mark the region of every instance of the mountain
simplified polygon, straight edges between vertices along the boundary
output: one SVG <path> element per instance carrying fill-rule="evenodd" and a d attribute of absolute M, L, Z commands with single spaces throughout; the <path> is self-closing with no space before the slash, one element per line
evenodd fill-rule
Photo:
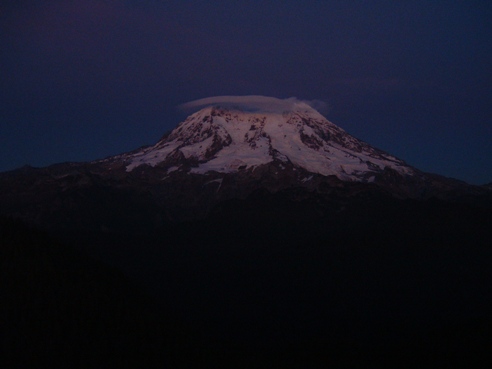
<path fill-rule="evenodd" d="M 273 163 L 280 170 L 299 167 L 309 172 L 327 176 L 333 175 L 344 181 L 370 182 L 387 167 L 402 175 L 412 175 L 415 171 L 402 161 L 355 138 L 327 120 L 307 104 L 298 103 L 293 110 L 282 113 L 257 113 L 209 107 L 201 110 L 191 116 L 182 123 L 167 137 L 161 140 L 154 146 L 137 152 L 124 158 L 130 162 L 126 167 L 127 171 L 131 171 L 141 165 L 162 166 L 169 171 L 179 170 L 186 160 L 191 166 L 190 173 L 204 174 L 213 171 L 223 173 L 229 173 Z"/>
<path fill-rule="evenodd" d="M 316 178 L 329 178 L 333 181 L 345 182 L 372 183 L 388 190 L 395 196 L 422 198 L 429 197 L 447 190 L 467 187 L 464 183 L 429 174 L 425 174 L 401 160 L 354 137 L 326 119 L 317 111 L 305 103 L 297 102 L 288 110 L 281 112 L 240 110 L 232 108 L 208 107 L 194 113 L 169 134 L 165 136 L 153 146 L 104 160 L 112 168 L 125 166 L 126 172 L 145 172 L 150 167 L 165 170 L 167 180 L 179 173 L 210 175 L 217 174 L 238 174 L 242 172 L 261 181 L 265 174 L 259 175 L 255 172 L 269 171 L 277 185 L 299 186 L 313 189 L 318 186 Z M 220 183 L 221 175 L 214 183 Z"/>
<path fill-rule="evenodd" d="M 154 145 L 89 163 L 63 163 L 44 168 L 25 167 L 17 170 L 0 174 L 0 215 L 18 217 L 38 226 L 107 229 L 158 226 L 168 221 L 202 218 L 221 202 L 233 199 L 244 199 L 259 190 L 275 193 L 296 188 L 305 193 L 332 199 L 338 196 L 347 198 L 354 195 L 378 193 L 397 198 L 427 199 L 435 198 L 482 203 L 491 196 L 487 187 L 472 186 L 460 181 L 422 172 L 401 160 L 354 137 L 326 119 L 306 103 L 296 102 L 287 111 L 251 111 L 229 107 L 207 107 L 193 114 Z"/>
<path fill-rule="evenodd" d="M 180 353 L 194 353 L 205 363 L 190 363 L 190 367 L 380 367 L 477 366 L 489 359 L 492 330 L 490 287 L 491 277 L 492 202 L 490 186 L 476 186 L 418 170 L 395 157 L 354 138 L 304 103 L 296 102 L 283 109 L 255 109 L 231 106 L 210 106 L 196 112 L 152 146 L 88 163 L 63 163 L 44 168 L 26 167 L 0 174 L 0 216 L 18 219 L 49 232 L 50 236 L 124 272 L 127 277 L 165 306 L 164 332 L 170 319 L 181 323 L 194 338 L 177 346 Z M 137 313 L 143 306 L 133 300 L 137 294 L 122 287 L 120 282 L 111 284 L 82 273 L 80 282 L 68 271 L 85 267 L 71 256 L 53 261 L 64 268 L 48 274 L 47 283 L 39 285 L 35 277 L 23 279 L 27 298 L 37 302 L 43 286 L 74 288 L 69 299 L 48 299 L 49 306 L 64 312 L 62 323 L 48 313 L 63 333 L 75 326 L 68 309 L 81 287 L 85 301 L 93 285 L 104 284 L 97 298 L 113 288 L 118 302 L 123 294 L 133 301 Z M 130 354 L 138 359 L 140 347 L 145 346 L 156 355 L 171 350 L 168 341 L 170 332 L 143 334 L 159 317 L 127 325 L 123 317 L 109 322 L 135 331 L 133 338 L 144 336 L 143 344 Z M 14 260 L 3 231 L 0 235 L 2 269 Z M 93 343 L 109 324 L 99 318 L 86 339 Z M 64 246 L 48 246 L 45 255 L 57 256 Z M 110 316 L 117 303 L 105 304 L 105 316 Z M 25 305 L 6 304 L 10 314 Z M 44 352 L 42 340 L 30 340 L 39 345 L 33 352 Z M 48 329 L 60 343 L 64 336 Z M 98 309 L 80 310 L 83 317 Z M 10 291 L 13 296 L 24 296 L 23 292 Z M 32 260 L 30 247 L 24 259 Z M 12 324 L 8 335 L 16 337 Z M 75 331 L 72 342 L 80 342 Z"/>

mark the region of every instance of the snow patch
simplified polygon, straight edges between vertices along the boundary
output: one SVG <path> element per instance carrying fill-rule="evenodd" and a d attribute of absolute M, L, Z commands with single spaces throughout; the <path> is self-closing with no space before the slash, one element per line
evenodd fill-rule
<path fill-rule="evenodd" d="M 128 163 L 126 170 L 130 171 L 143 164 L 154 166 L 161 162 L 168 160 L 178 161 L 182 159 L 195 160 L 196 166 L 191 169 L 191 173 L 204 174 L 211 171 L 229 173 L 270 163 L 274 160 L 284 163 L 290 162 L 296 167 L 325 176 L 334 175 L 343 180 L 350 181 L 364 181 L 367 177 L 366 173 L 378 173 L 388 167 L 402 174 L 413 174 L 413 169 L 400 160 L 372 147 L 348 134 L 342 129 L 327 120 L 320 114 L 306 104 L 298 101 L 289 102 L 291 109 L 280 113 L 273 109 L 265 109 L 253 112 L 209 107 L 196 112 L 179 125 L 168 137 L 151 147 L 142 150 L 127 157 Z M 168 169 L 168 173 L 177 170 L 177 165 Z M 273 102 L 262 98 L 261 103 Z M 374 181 L 374 176 L 369 176 L 368 181 Z M 280 164 L 279 169 L 286 168 Z"/>
<path fill-rule="evenodd" d="M 220 179 L 215 179 L 207 182 L 202 186 L 204 186 L 215 183 L 218 183 L 219 185 L 216 191 L 217 192 L 219 191 L 222 185 L 223 179 L 224 178 L 218 178 Z"/>

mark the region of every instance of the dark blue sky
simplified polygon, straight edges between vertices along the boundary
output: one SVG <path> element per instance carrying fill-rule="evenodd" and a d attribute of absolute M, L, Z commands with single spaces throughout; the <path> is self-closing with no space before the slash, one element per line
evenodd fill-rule
<path fill-rule="evenodd" d="M 206 1 L 56 0 L 16 1 L 6 0 L 0 6 L 0 172 L 24 165 L 43 166 L 58 162 L 93 160 L 151 144 L 186 117 L 176 106 L 188 101 L 215 95 L 257 95 L 325 101 L 329 107 L 324 116 L 351 134 L 393 154 L 421 169 L 479 184 L 492 181 L 492 5 L 487 1 L 287 1 Z"/>

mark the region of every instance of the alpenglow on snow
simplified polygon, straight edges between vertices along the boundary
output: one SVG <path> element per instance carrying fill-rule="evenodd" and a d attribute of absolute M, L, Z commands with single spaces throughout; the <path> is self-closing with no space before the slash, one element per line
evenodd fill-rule
<path fill-rule="evenodd" d="M 277 161 L 281 168 L 288 165 L 302 168 L 309 172 L 326 176 L 333 175 L 344 181 L 372 182 L 375 174 L 380 173 L 387 167 L 392 169 L 403 175 L 410 175 L 414 173 L 414 169 L 401 160 L 350 135 L 327 119 L 307 103 L 292 98 L 284 100 L 260 96 L 228 97 L 208 98 L 185 104 L 185 108 L 209 105 L 194 113 L 181 123 L 168 135 L 154 145 L 121 157 L 126 163 L 126 171 L 132 171 L 143 165 L 167 168 L 168 172 L 183 170 L 198 174 L 204 174 L 208 172 L 231 173 Z"/>

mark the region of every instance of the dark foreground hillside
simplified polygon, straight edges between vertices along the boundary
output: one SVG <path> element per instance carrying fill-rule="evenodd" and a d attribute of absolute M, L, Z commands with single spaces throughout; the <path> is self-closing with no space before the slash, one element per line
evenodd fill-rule
<path fill-rule="evenodd" d="M 492 344 L 492 214 L 491 207 L 448 203 L 436 200 L 425 201 L 397 200 L 379 195 L 368 197 L 325 201 L 293 190 L 272 195 L 264 191 L 256 192 L 245 200 L 234 200 L 222 203 L 206 219 L 170 224 L 153 232 L 134 234 L 114 234 L 106 232 L 64 235 L 95 256 L 120 268 L 162 302 L 168 311 L 191 327 L 198 338 L 198 349 L 210 366 L 243 367 L 352 367 L 399 367 L 446 366 L 489 367 Z"/>
<path fill-rule="evenodd" d="M 169 313 L 163 310 L 147 295 L 141 291 L 120 272 L 86 256 L 67 244 L 61 244 L 45 234 L 15 221 L 0 218 L 0 367 L 5 368 L 118 368 L 182 367 L 189 361 L 195 363 L 200 361 L 191 348 L 190 338 Z"/>

